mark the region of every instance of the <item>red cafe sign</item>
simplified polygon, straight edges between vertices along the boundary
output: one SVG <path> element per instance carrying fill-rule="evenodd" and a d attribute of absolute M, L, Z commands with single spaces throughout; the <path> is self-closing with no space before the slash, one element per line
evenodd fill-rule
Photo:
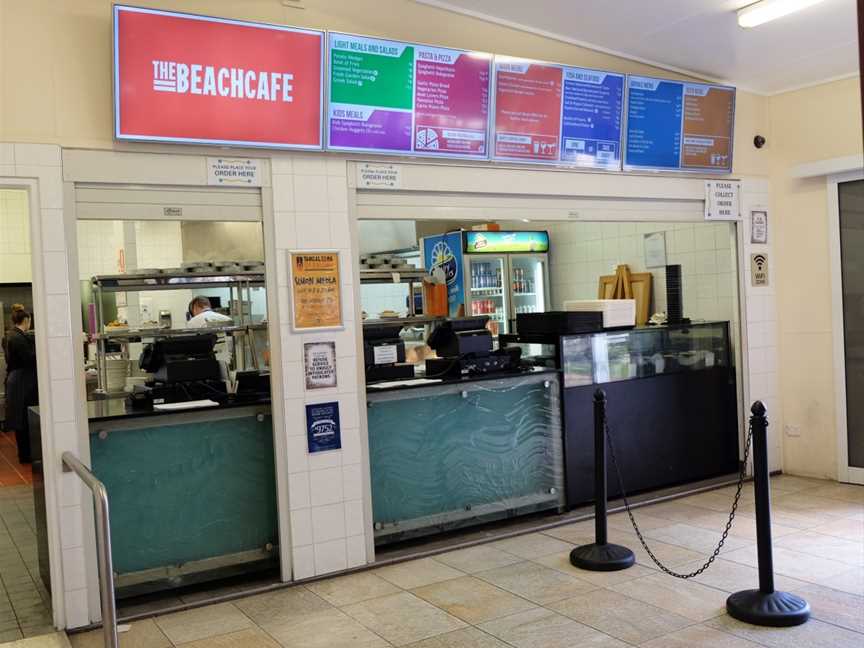
<path fill-rule="evenodd" d="M 115 137 L 125 140 L 175 142 L 285 148 L 322 149 L 323 32 L 132 7 L 114 5 L 114 75 Z"/>

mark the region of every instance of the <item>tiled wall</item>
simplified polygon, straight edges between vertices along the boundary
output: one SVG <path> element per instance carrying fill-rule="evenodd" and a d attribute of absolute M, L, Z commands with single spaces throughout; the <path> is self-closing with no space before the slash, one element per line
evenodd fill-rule
<path fill-rule="evenodd" d="M 386 310 L 391 310 L 404 315 L 408 307 L 407 302 L 409 291 L 409 284 L 373 284 L 361 286 L 361 309 L 367 313 L 368 318 L 373 319 L 379 317 L 380 313 Z"/>
<path fill-rule="evenodd" d="M 86 448 L 79 447 L 77 428 L 80 411 L 75 397 L 78 386 L 74 370 L 77 341 L 73 339 L 69 289 L 70 281 L 63 210 L 63 184 L 60 147 L 52 145 L 0 143 L 0 176 L 27 179 L 35 178 L 37 182 L 39 213 L 30 215 L 39 219 L 35 225 L 40 234 L 40 242 L 33 241 L 34 252 L 41 247 L 40 272 L 34 274 L 34 304 L 39 363 L 39 385 L 45 458 L 46 465 L 59 466 L 62 453 L 68 450 L 82 457 L 89 455 Z M 58 564 L 51 564 L 54 583 L 54 619 L 71 627 L 87 625 L 93 617 L 89 613 L 95 578 L 85 570 L 85 545 L 83 521 L 92 518 L 85 512 L 83 487 L 77 475 L 46 469 L 46 496 L 49 515 L 61 521 L 57 534 L 50 538 L 51 545 L 62 557 Z"/>
<path fill-rule="evenodd" d="M 734 285 L 737 279 L 731 225 L 727 223 L 655 223 L 570 222 L 551 225 L 552 246 L 550 257 L 550 278 L 553 306 L 560 309 L 566 300 L 597 298 L 599 276 L 613 274 L 618 264 L 627 264 L 632 272 L 652 272 L 652 312 L 666 312 L 666 285 L 664 268 L 647 268 L 645 264 L 644 234 L 663 232 L 666 240 L 667 263 L 682 265 L 684 315 L 693 319 L 719 320 L 728 321 L 735 319 Z"/>
<path fill-rule="evenodd" d="M 359 566 L 367 561 L 365 533 L 372 528 L 364 522 L 363 474 L 369 467 L 362 464 L 360 400 L 358 393 L 358 370 L 354 270 L 348 215 L 346 161 L 322 156 L 298 155 L 272 158 L 276 245 L 279 265 L 279 292 L 287 445 L 287 461 L 294 579 L 302 579 Z M 337 249 L 341 256 L 344 329 L 330 332 L 294 334 L 290 326 L 290 302 L 286 259 L 288 250 Z M 343 449 L 310 455 L 307 450 L 305 407 L 308 403 L 339 401 Z M 306 391 L 303 376 L 303 345 L 307 342 L 332 340 L 336 343 L 338 387 L 334 389 Z"/>
<path fill-rule="evenodd" d="M 777 216 L 769 211 L 768 236 L 768 245 L 751 244 L 750 211 L 754 209 L 767 209 L 770 198 L 770 185 L 767 180 L 745 179 L 742 183 L 743 245 L 745 297 L 748 376 L 749 388 L 745 395 L 745 401 L 750 404 L 757 399 L 763 401 L 768 411 L 769 465 L 771 470 L 782 470 L 782 447 L 783 423 L 778 390 L 778 346 L 775 267 L 773 249 L 774 232 L 772 219 Z M 751 254 L 758 253 L 767 254 L 769 265 L 769 286 L 755 288 L 751 285 L 750 268 Z"/>
<path fill-rule="evenodd" d="M 31 279 L 30 233 L 27 198 L 27 192 L 22 190 L 0 190 L 0 283 L 29 283 Z"/>

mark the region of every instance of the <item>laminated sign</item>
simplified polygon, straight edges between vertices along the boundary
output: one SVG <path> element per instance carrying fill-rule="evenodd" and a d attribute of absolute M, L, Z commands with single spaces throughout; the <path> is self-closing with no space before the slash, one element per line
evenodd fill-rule
<path fill-rule="evenodd" d="M 341 449 L 341 434 L 338 401 L 306 405 L 307 438 L 309 454 L 331 450 Z"/>
<path fill-rule="evenodd" d="M 336 359 L 335 342 L 326 342 L 304 343 L 304 351 L 306 390 L 325 388 L 332 388 L 337 386 Z"/>
<path fill-rule="evenodd" d="M 311 149 L 322 149 L 321 124 L 323 93 L 323 32 L 273 25 L 114 5 L 114 73 L 115 135 L 117 139 Z"/>
<path fill-rule="evenodd" d="M 294 252 L 289 254 L 290 270 L 290 281 L 292 290 L 293 326 L 295 330 L 342 327 L 339 261 L 339 252 Z"/>

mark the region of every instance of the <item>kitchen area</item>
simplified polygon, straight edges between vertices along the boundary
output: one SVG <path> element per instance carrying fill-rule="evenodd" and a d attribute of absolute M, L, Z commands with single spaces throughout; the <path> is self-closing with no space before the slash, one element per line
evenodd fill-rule
<path fill-rule="evenodd" d="M 403 545 L 525 515 L 561 513 L 588 504 L 593 498 L 592 400 L 597 387 L 610 394 L 610 416 L 619 431 L 621 460 L 630 468 L 633 492 L 644 493 L 736 473 L 738 465 L 739 387 L 736 377 L 737 282 L 735 225 L 703 222 L 575 223 L 525 220 L 484 222 L 360 220 L 361 296 L 375 543 L 384 554 Z M 639 401 L 641 421 L 623 412 L 620 403 Z M 613 292 L 622 274 L 633 292 L 628 299 Z M 697 431 L 688 422 L 704 411 L 713 413 Z"/>
<path fill-rule="evenodd" d="M 81 220 L 77 221 L 81 300 L 80 338 L 84 351 L 91 468 L 109 491 L 112 518 L 111 537 L 118 600 L 127 605 L 146 595 L 236 577 L 273 579 L 279 572 L 279 539 L 270 380 L 270 356 L 262 223 L 253 221 Z M 41 554 L 48 552 L 43 518 L 38 520 Z M 39 433 L 39 410 L 30 419 L 36 438 Z"/>

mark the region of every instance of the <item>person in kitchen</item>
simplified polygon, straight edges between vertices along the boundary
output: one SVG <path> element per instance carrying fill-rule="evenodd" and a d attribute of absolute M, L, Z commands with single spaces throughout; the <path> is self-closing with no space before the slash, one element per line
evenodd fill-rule
<path fill-rule="evenodd" d="M 38 405 L 38 395 L 35 340 L 27 333 L 31 328 L 32 318 L 20 303 L 12 306 L 11 320 L 13 327 L 4 343 L 7 366 L 7 378 L 6 391 L 7 401 L 6 428 L 14 431 L 18 452 L 19 463 L 26 464 L 32 462 L 29 432 L 28 407 Z"/>
<path fill-rule="evenodd" d="M 195 296 L 190 303 L 188 309 L 190 316 L 187 323 L 187 328 L 202 328 L 216 326 L 229 326 L 232 321 L 230 317 L 213 311 L 210 300 L 205 296 Z"/>
<path fill-rule="evenodd" d="M 189 318 L 187 324 L 187 328 L 201 329 L 215 327 L 231 326 L 234 322 L 230 317 L 214 311 L 208 297 L 199 295 L 193 298 L 189 304 Z M 233 339 L 228 335 L 220 333 L 214 346 L 215 357 L 221 363 L 223 379 L 227 380 L 230 374 L 230 370 L 233 353 Z"/>

